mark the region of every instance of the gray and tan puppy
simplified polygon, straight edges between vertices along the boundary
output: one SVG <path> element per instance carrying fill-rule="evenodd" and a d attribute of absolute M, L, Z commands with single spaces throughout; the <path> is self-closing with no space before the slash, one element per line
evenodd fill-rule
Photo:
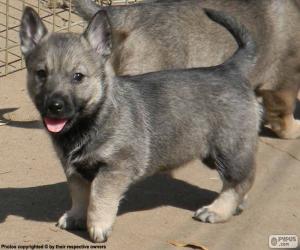
<path fill-rule="evenodd" d="M 263 97 L 267 121 L 280 138 L 296 138 L 300 136 L 300 122 L 294 119 L 293 113 L 295 109 L 296 99 L 300 84 L 300 6 L 299 1 L 291 0 L 284 1 L 280 0 L 169 0 L 162 0 L 157 3 L 138 4 L 133 6 L 123 7 L 125 6 L 101 7 L 90 0 L 73 0 L 76 8 L 80 15 L 88 20 L 100 9 L 106 9 L 112 21 L 113 37 L 116 41 L 113 57 L 113 63 L 117 74 L 136 74 L 165 69 L 199 67 L 216 65 L 221 63 L 230 56 L 236 50 L 237 46 L 234 40 L 226 30 L 213 23 L 201 12 L 201 8 L 205 7 L 227 12 L 243 23 L 253 36 L 257 44 L 258 56 L 256 65 L 250 75 L 250 82 L 259 95 Z"/>
<path fill-rule="evenodd" d="M 96 242 L 104 242 L 110 232 L 117 213 L 120 200 L 131 184 L 158 171 L 162 167 L 175 168 L 191 160 L 199 158 L 208 162 L 219 172 L 224 184 L 220 195 L 211 205 L 203 207 L 196 211 L 195 218 L 205 222 L 215 223 L 228 220 L 240 205 L 251 187 L 254 179 L 257 136 L 260 121 L 259 106 L 250 85 L 246 78 L 255 61 L 255 45 L 246 30 L 229 17 L 212 11 L 207 11 L 210 17 L 224 26 L 232 33 L 240 47 L 234 55 L 222 65 L 209 68 L 196 68 L 188 70 L 163 71 L 141 75 L 118 77 L 114 75 L 110 59 L 112 46 L 110 25 L 105 10 L 96 14 L 83 34 L 61 33 L 49 34 L 36 12 L 30 8 L 26 8 L 23 15 L 20 34 L 22 51 L 25 57 L 28 71 L 28 91 L 41 116 L 54 144 L 65 171 L 72 196 L 72 208 L 60 218 L 58 224 L 61 228 L 72 229 L 87 227 L 92 240 Z"/>

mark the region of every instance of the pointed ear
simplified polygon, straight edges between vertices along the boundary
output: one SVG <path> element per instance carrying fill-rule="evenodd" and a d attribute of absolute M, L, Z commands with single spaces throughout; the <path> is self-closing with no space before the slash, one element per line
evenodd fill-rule
<path fill-rule="evenodd" d="M 92 19 L 89 24 L 83 35 L 88 42 L 95 51 L 102 56 L 105 57 L 109 56 L 111 54 L 112 44 L 112 34 L 111 27 L 107 14 L 105 10 L 101 10 L 96 13 L 96 14 Z"/>
<path fill-rule="evenodd" d="M 26 56 L 32 52 L 32 51 L 37 45 L 43 37 L 47 34 L 47 30 L 41 19 L 35 10 L 27 6 L 24 10 L 23 15 L 21 21 L 20 35 L 21 45 L 21 50 L 24 56 Z"/>

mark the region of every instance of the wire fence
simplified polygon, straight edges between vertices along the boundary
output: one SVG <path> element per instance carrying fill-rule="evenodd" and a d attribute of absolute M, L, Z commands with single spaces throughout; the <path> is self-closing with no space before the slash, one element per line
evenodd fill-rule
<path fill-rule="evenodd" d="M 85 22 L 74 13 L 71 4 L 72 0 L 0 0 L 0 77 L 2 77 L 22 69 L 25 67 L 24 61 L 20 49 L 19 33 L 20 27 L 20 22 L 25 6 L 29 6 L 35 9 L 43 20 L 48 29 L 57 32 L 67 31 L 78 32 L 82 31 L 85 26 Z M 136 2 L 136 0 L 97 0 L 97 2 L 102 5 L 112 5 L 128 4 Z"/>

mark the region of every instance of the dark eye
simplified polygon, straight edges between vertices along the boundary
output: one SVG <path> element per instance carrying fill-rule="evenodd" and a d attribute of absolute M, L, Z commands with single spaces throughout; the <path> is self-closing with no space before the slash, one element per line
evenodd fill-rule
<path fill-rule="evenodd" d="M 73 76 L 73 82 L 78 83 L 79 83 L 83 80 L 84 76 L 82 73 L 75 73 Z"/>
<path fill-rule="evenodd" d="M 36 76 L 40 79 L 38 80 L 44 81 L 47 77 L 47 72 L 44 70 L 38 70 L 37 72 L 36 70 Z"/>

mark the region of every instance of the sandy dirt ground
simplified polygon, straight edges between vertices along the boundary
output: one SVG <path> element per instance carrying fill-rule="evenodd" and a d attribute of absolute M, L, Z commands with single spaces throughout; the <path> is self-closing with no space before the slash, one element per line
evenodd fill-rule
<path fill-rule="evenodd" d="M 214 250 L 233 249 L 269 249 L 268 244 L 269 236 L 273 234 L 292 234 L 300 236 L 300 140 L 282 140 L 275 138 L 269 131 L 264 131 L 260 138 L 259 148 L 257 156 L 257 175 L 254 187 L 250 193 L 248 207 L 241 215 L 233 217 L 229 222 L 215 225 L 202 223 L 192 219 L 193 211 L 214 199 L 222 186 L 216 172 L 208 169 L 199 162 L 193 162 L 174 172 L 174 176 L 157 175 L 146 180 L 131 188 L 122 203 L 112 234 L 108 242 L 102 245 L 109 249 L 181 249 L 170 245 L 168 241 L 173 240 L 189 243 L 193 242 Z M 96 246 L 90 242 L 86 232 L 60 230 L 55 225 L 58 218 L 71 205 L 64 174 L 47 135 L 40 122 L 37 114 L 27 95 L 26 86 L 26 71 L 24 70 L 0 79 L 0 120 L 9 121 L 7 125 L 0 126 L 0 245 L 9 244 L 14 246 L 33 245 L 55 246 L 82 245 L 89 248 Z"/>

